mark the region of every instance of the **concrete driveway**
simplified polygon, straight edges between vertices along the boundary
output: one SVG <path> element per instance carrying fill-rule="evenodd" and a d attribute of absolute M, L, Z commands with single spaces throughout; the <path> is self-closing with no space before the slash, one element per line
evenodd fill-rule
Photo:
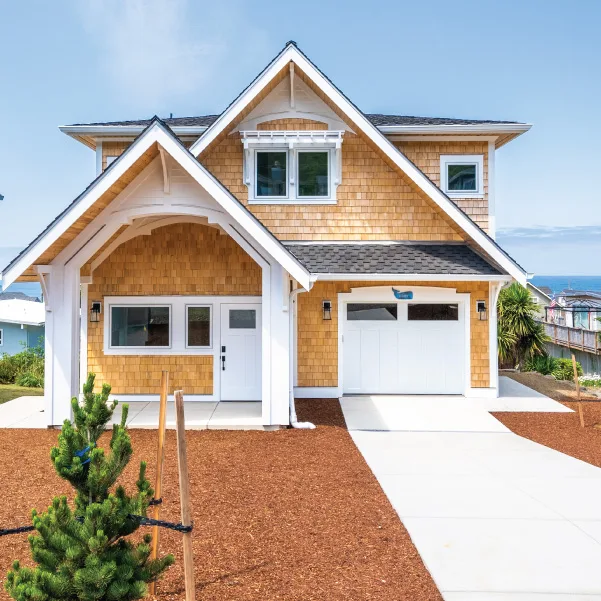
<path fill-rule="evenodd" d="M 566 411 L 564 406 L 511 381 L 503 383 L 501 399 L 491 400 L 450 397 L 354 397 L 342 399 L 342 407 L 351 435 L 403 522 L 445 599 L 451 601 L 584 601 L 601 600 L 601 469 L 514 435 L 487 412 L 503 406 L 518 410 Z"/>

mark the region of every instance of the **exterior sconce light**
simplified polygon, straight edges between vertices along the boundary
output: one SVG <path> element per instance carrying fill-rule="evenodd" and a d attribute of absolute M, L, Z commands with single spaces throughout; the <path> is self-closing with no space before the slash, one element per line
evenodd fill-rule
<path fill-rule="evenodd" d="M 91 305 L 90 312 L 90 322 L 94 322 L 95 323 L 100 321 L 100 317 L 102 306 L 101 302 L 99 301 L 93 301 Z"/>
<path fill-rule="evenodd" d="M 482 300 L 478 300 L 476 304 L 476 308 L 479 316 L 479 320 L 482 321 L 487 321 L 488 319 L 488 313 L 487 308 L 486 301 Z"/>
<path fill-rule="evenodd" d="M 331 301 L 327 300 L 322 301 L 323 315 L 323 320 L 330 320 L 332 319 L 331 314 Z"/>

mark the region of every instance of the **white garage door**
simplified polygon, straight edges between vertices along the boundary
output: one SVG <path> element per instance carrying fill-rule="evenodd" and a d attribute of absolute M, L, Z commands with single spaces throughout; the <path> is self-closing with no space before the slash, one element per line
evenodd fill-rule
<path fill-rule="evenodd" d="M 463 303 L 453 302 L 347 302 L 342 305 L 343 319 L 343 393 L 351 394 L 463 394 L 465 390 L 465 328 Z"/>

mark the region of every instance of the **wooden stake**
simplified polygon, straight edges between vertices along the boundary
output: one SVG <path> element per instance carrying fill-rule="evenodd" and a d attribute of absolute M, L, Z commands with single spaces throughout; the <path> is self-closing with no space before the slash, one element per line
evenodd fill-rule
<path fill-rule="evenodd" d="M 571 354 L 574 375 L 574 379 L 576 386 L 577 395 L 578 403 L 578 409 L 581 428 L 585 427 L 584 421 L 580 387 L 578 376 L 577 364 L 576 359 L 574 353 Z"/>
<path fill-rule="evenodd" d="M 185 434 L 184 403 L 183 398 L 183 390 L 175 391 L 176 428 L 178 459 L 179 482 L 181 503 L 182 525 L 187 526 L 192 525 L 192 514 L 190 496 L 190 491 Z M 192 538 L 192 532 L 183 533 L 183 545 L 184 567 L 186 601 L 194 601 L 195 597 L 195 585 L 193 559 Z"/>
<path fill-rule="evenodd" d="M 159 415 L 158 434 L 158 444 L 154 495 L 156 499 L 160 499 L 162 494 L 162 477 L 164 461 L 164 448 L 166 424 L 166 415 L 169 372 L 163 369 L 161 379 L 161 385 Z M 152 537 L 151 560 L 157 559 L 159 546 L 159 526 L 153 526 Z M 154 505 L 154 519 L 158 520 L 160 516 L 160 505 Z M 156 581 L 150 583 L 149 592 L 152 596 L 156 594 Z"/>

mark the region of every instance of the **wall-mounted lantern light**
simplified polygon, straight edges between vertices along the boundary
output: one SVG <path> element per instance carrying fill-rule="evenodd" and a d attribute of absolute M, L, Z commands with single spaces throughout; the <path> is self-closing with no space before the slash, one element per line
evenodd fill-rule
<path fill-rule="evenodd" d="M 477 305 L 476 309 L 478 313 L 480 321 L 484 321 L 488 320 L 488 313 L 487 308 L 486 301 L 482 300 L 478 300 L 480 301 L 477 301 Z"/>
<path fill-rule="evenodd" d="M 99 322 L 100 320 L 100 316 L 102 308 L 102 303 L 99 301 L 93 301 L 91 305 L 90 312 L 90 322 Z"/>
<path fill-rule="evenodd" d="M 322 301 L 323 315 L 323 320 L 330 320 L 332 319 L 331 314 L 331 301 L 327 300 Z"/>

